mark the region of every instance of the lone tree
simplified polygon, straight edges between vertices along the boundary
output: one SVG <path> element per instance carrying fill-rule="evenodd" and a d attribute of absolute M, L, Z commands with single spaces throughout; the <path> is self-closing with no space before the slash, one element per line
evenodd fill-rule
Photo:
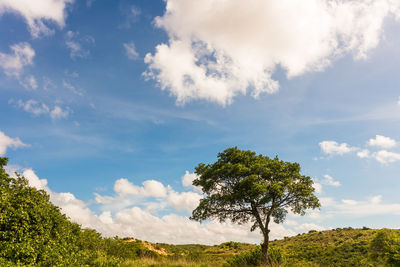
<path fill-rule="evenodd" d="M 262 249 L 263 261 L 268 264 L 269 226 L 271 219 L 276 223 L 283 222 L 289 209 L 296 214 L 304 215 L 307 209 L 314 209 L 320 207 L 319 200 L 314 194 L 313 182 L 311 178 L 300 174 L 301 169 L 299 163 L 284 162 L 276 157 L 272 159 L 248 150 L 246 151 L 233 147 L 219 153 L 217 162 L 210 164 L 201 163 L 195 168 L 195 172 L 199 177 L 193 181 L 193 185 L 201 187 L 205 197 L 201 199 L 198 207 L 193 210 L 191 219 L 199 221 L 210 219 L 217 219 L 221 222 L 228 220 L 240 224 L 252 222 L 251 232 L 259 228 L 265 239 L 261 245 Z"/>

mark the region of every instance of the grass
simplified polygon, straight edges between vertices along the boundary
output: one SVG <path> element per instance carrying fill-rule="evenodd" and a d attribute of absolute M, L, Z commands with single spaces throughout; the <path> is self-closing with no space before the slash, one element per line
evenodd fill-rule
<path fill-rule="evenodd" d="M 280 251 L 283 257 L 282 262 L 274 266 L 308 266 L 312 267 L 333 266 L 370 266 L 367 261 L 369 249 L 369 245 L 378 230 L 365 228 L 363 229 L 340 228 L 321 232 L 311 231 L 307 233 L 270 242 L 272 248 Z M 227 259 L 239 254 L 253 250 L 258 246 L 251 244 L 240 243 L 234 242 L 229 242 L 213 246 L 190 244 L 186 245 L 152 244 L 155 248 L 168 252 L 167 256 L 161 256 L 157 258 L 143 258 L 132 260 L 125 260 L 122 266 L 159 266 L 176 267 L 180 266 L 185 267 L 228 266 Z M 396 233 L 400 235 L 400 230 L 392 230 Z"/>

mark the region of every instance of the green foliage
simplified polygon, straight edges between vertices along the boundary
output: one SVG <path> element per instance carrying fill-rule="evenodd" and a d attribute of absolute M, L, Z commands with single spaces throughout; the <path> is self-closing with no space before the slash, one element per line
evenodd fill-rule
<path fill-rule="evenodd" d="M 262 255 L 262 251 L 260 246 L 257 246 L 255 249 L 239 254 L 227 259 L 227 265 L 230 266 L 236 267 L 255 266 L 259 266 L 263 264 Z M 283 259 L 283 258 L 282 254 L 280 250 L 275 248 L 270 248 L 269 250 L 269 254 L 268 254 L 270 265 L 275 266 L 277 266 L 282 263 Z"/>
<path fill-rule="evenodd" d="M 80 228 L 77 224 L 71 223 L 64 215 L 60 213 L 59 208 L 50 203 L 49 198 L 45 191 L 36 189 L 29 187 L 26 179 L 18 174 L 16 179 L 8 176 L 3 167 L 7 164 L 7 158 L 0 158 L 0 165 L 0 257 L 4 260 L 24 265 L 30 265 L 40 263 L 47 265 L 56 265 L 61 262 L 65 262 L 69 264 L 76 264 L 79 257 L 80 252 L 79 248 L 76 244 L 79 238 Z"/>
<path fill-rule="evenodd" d="M 372 261 L 376 263 L 383 263 L 389 266 L 400 266 L 400 238 L 399 234 L 392 231 L 388 229 L 382 229 L 377 232 L 370 245 L 370 249 L 369 256 Z"/>
<path fill-rule="evenodd" d="M 251 151 L 242 151 L 235 147 L 226 149 L 223 153 L 218 153 L 218 161 L 213 164 L 199 164 L 196 168 L 196 173 L 200 177 L 192 182 L 196 186 L 200 186 L 206 195 L 201 201 L 199 206 L 193 211 L 192 218 L 196 220 L 205 220 L 211 218 L 217 218 L 222 221 L 228 219 L 240 223 L 256 218 L 255 209 L 259 214 L 263 219 L 269 213 L 277 223 L 282 222 L 287 214 L 286 208 L 290 208 L 295 213 L 304 214 L 305 210 L 311 208 L 316 208 L 320 206 L 318 199 L 313 194 L 313 182 L 311 178 L 300 174 L 300 164 L 281 161 L 276 156 L 273 160 L 266 156 L 258 155 Z M 261 226 L 256 222 L 253 230 Z"/>

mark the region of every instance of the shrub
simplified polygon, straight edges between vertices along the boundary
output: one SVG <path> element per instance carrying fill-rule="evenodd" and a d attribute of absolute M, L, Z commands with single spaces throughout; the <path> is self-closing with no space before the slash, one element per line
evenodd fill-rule
<path fill-rule="evenodd" d="M 262 263 L 262 254 L 261 247 L 257 246 L 255 249 L 236 255 L 227 259 L 227 262 L 228 266 L 236 266 L 240 267 L 251 266 L 260 266 Z M 268 251 L 269 260 L 273 265 L 281 263 L 283 261 L 283 257 L 280 250 L 276 248 L 270 247 Z"/>

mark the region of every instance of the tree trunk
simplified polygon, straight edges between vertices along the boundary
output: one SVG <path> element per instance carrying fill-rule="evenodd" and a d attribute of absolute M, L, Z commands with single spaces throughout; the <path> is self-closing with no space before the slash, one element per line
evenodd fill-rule
<path fill-rule="evenodd" d="M 270 230 L 266 229 L 266 233 L 264 235 L 264 241 L 261 245 L 262 253 L 262 259 L 264 264 L 269 264 L 268 250 L 269 246 L 269 231 Z"/>
<path fill-rule="evenodd" d="M 268 250 L 269 246 L 269 232 L 270 234 L 269 226 L 271 213 L 269 212 L 267 215 L 263 235 L 264 233 L 264 241 L 262 245 L 261 244 L 262 250 L 262 255 L 263 263 L 267 265 L 269 264 Z"/>

